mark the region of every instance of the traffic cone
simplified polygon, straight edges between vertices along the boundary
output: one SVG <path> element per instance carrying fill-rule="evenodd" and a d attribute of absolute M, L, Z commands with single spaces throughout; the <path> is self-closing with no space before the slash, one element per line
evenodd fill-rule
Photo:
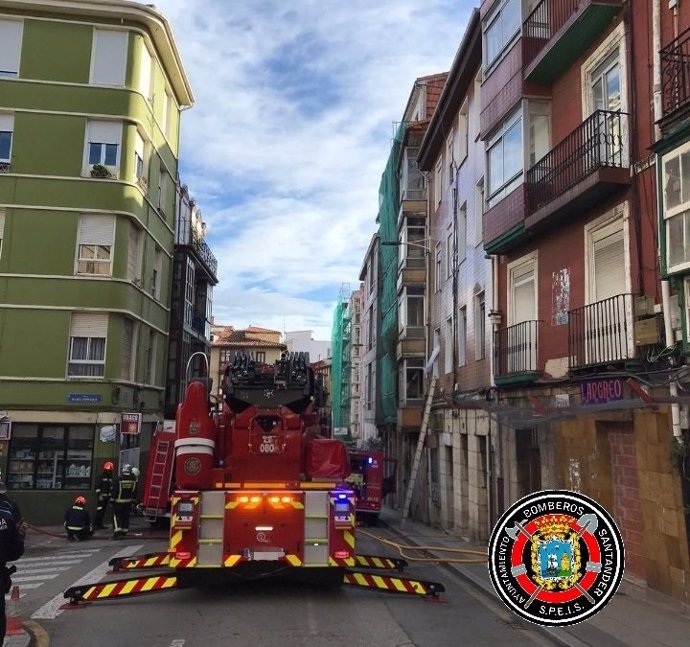
<path fill-rule="evenodd" d="M 18 585 L 13 585 L 9 602 L 7 608 L 6 633 L 8 635 L 14 635 L 23 634 L 24 632 L 20 618 L 19 601 L 20 597 Z"/>

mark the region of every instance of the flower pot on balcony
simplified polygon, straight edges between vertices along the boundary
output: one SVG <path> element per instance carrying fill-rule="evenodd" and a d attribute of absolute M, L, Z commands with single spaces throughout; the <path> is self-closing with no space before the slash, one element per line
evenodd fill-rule
<path fill-rule="evenodd" d="M 90 172 L 91 177 L 98 178 L 111 178 L 112 174 L 106 166 L 99 164 L 94 164 Z"/>

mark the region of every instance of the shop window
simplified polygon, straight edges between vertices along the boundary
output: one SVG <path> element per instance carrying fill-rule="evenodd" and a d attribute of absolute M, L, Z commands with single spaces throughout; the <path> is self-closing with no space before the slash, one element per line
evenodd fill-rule
<path fill-rule="evenodd" d="M 10 444 L 7 483 L 8 489 L 69 489 L 90 490 L 93 453 L 93 428 L 88 426 L 73 426 L 37 425 L 15 424 L 12 431 L 12 438 Z"/>

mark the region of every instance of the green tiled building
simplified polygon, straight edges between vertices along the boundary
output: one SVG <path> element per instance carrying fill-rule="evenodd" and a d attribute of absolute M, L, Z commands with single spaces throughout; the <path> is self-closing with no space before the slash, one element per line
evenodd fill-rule
<path fill-rule="evenodd" d="M 193 97 L 168 23 L 153 7 L 131 2 L 98 0 L 80 1 L 3 0 L 0 4 L 0 466 L 5 481 L 31 523 L 57 522 L 77 492 L 91 492 L 103 458 L 138 461 L 138 452 L 163 414 L 176 205 L 180 111 L 192 104 Z M 121 413 L 141 413 L 141 435 L 120 434 Z"/>

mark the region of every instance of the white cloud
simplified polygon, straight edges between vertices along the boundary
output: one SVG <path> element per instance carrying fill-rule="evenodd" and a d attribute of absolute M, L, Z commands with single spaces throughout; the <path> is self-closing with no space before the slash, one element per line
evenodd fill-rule
<path fill-rule="evenodd" d="M 394 121 L 400 120 L 415 78 L 448 70 L 460 41 L 473 4 L 467 1 L 437 0 L 294 0 L 287 2 L 272 0 L 160 0 L 155 5 L 170 20 L 197 102 L 184 116 L 182 123 L 182 173 L 209 226 L 209 245 L 218 259 L 220 284 L 215 288 L 214 309 L 217 321 L 238 326 L 253 325 L 301 330 L 314 329 L 329 338 L 335 298 L 342 283 L 355 287 L 365 251 L 375 228 L 379 182 L 388 156 Z"/>

